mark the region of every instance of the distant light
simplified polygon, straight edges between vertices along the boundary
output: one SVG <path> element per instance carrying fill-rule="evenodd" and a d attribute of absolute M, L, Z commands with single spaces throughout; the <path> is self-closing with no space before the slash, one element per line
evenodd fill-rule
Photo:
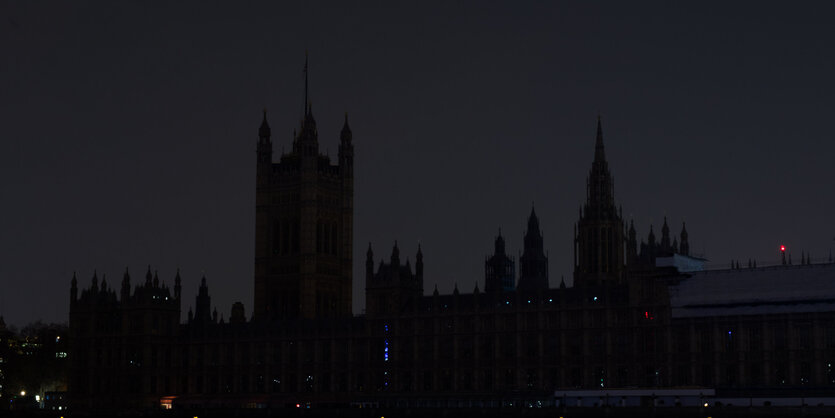
<path fill-rule="evenodd" d="M 40 397 L 39 395 L 35 395 L 35 398 L 36 402 L 40 402 Z"/>
<path fill-rule="evenodd" d="M 708 402 L 704 403 L 704 407 L 707 408 L 708 407 L 708 403 L 706 403 Z"/>
<path fill-rule="evenodd" d="M 549 300 L 549 302 L 553 302 L 553 299 L 549 298 L 548 302 Z"/>
<path fill-rule="evenodd" d="M 783 252 L 785 252 L 786 248 L 785 245 L 781 245 L 780 247 L 780 251 Z"/>
<path fill-rule="evenodd" d="M 597 301 L 599 299 L 597 298 L 599 297 L 595 296 L 593 297 L 593 301 Z"/>
<path fill-rule="evenodd" d="M 298 402 L 296 405 L 297 408 L 300 408 L 300 404 Z M 195 418 L 197 418 L 196 416 Z"/>
<path fill-rule="evenodd" d="M 60 336 L 56 336 L 55 341 L 56 343 L 59 342 L 60 338 Z"/>
<path fill-rule="evenodd" d="M 26 394 L 25 390 L 21 390 L 20 395 L 21 396 L 25 396 Z"/>
<path fill-rule="evenodd" d="M 530 304 L 531 302 L 531 300 L 528 300 L 527 303 Z"/>

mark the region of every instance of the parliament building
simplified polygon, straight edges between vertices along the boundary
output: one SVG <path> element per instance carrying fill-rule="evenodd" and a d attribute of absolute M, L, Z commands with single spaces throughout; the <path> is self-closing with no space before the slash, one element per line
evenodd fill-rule
<path fill-rule="evenodd" d="M 731 393 L 831 393 L 835 388 L 835 264 L 803 262 L 763 267 L 751 263 L 722 270 L 704 270 L 704 260 L 691 254 L 685 225 L 675 234 L 665 220 L 658 239 L 651 228 L 642 240 L 617 206 L 599 119 L 585 199 L 575 225 L 573 286 L 549 287 L 548 259 L 537 213 L 531 207 L 520 258 L 509 257 L 501 233 L 495 238 L 494 253 L 486 257 L 484 281 L 471 289 L 444 294 L 424 288 L 424 258 L 419 245 L 412 264 L 396 244 L 390 249 L 368 246 L 365 263 L 366 304 L 363 315 L 352 315 L 354 145 L 347 117 L 341 130 L 336 161 L 320 153 L 319 136 L 312 109 L 308 104 L 291 150 L 275 161 L 266 112 L 258 133 L 256 165 L 254 305 L 250 314 L 237 302 L 225 320 L 212 305 L 208 282 L 203 278 L 194 305 L 182 300 L 180 272 L 169 272 L 170 286 L 148 267 L 143 282 L 125 272 L 120 284 L 109 285 L 94 275 L 89 286 L 72 277 L 70 295 L 70 395 L 73 409 L 254 408 L 367 405 L 417 407 L 470 405 L 495 406 L 512 401 L 553 405 L 564 391 L 626 389 L 695 389 Z M 183 309 L 188 310 L 186 323 L 179 321 Z"/>

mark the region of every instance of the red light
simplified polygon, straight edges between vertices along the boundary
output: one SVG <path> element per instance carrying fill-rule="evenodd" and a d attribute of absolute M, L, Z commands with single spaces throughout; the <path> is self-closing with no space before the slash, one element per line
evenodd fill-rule
<path fill-rule="evenodd" d="M 298 408 L 300 408 L 300 404 L 297 403 L 296 406 Z"/>
<path fill-rule="evenodd" d="M 649 312 L 647 311 L 645 311 L 645 318 L 648 319 L 649 319 Z"/>
<path fill-rule="evenodd" d="M 783 252 L 785 252 L 786 248 L 784 245 L 781 245 L 780 247 L 780 251 Z"/>

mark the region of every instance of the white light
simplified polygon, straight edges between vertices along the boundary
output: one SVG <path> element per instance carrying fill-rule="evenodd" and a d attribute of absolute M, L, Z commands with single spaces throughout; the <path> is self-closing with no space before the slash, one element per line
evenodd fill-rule
<path fill-rule="evenodd" d="M 39 395 L 35 395 L 35 398 L 36 402 L 40 402 L 40 397 Z"/>
<path fill-rule="evenodd" d="M 706 403 L 708 402 L 704 403 L 704 407 L 708 407 L 708 403 Z"/>
<path fill-rule="evenodd" d="M 26 394 L 25 390 L 21 390 L 20 395 L 21 396 L 25 396 Z"/>

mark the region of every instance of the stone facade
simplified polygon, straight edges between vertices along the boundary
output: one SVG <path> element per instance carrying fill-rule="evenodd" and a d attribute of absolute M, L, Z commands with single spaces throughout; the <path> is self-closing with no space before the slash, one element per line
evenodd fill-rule
<path fill-rule="evenodd" d="M 256 407 L 313 404 L 321 406 L 368 402 L 393 405 L 432 406 L 463 399 L 493 402 L 503 399 L 553 400 L 553 390 L 571 388 L 632 388 L 706 387 L 742 391 L 769 389 L 796 390 L 835 390 L 835 309 L 834 264 L 733 269 L 722 280 L 703 272 L 681 272 L 675 267 L 656 267 L 654 259 L 671 254 L 688 255 L 687 230 L 671 244 L 666 219 L 661 242 L 656 244 L 653 232 L 638 246 L 634 224 L 627 228 L 615 204 L 612 179 L 603 153 L 602 128 L 598 125 L 594 162 L 589 176 L 587 199 L 577 224 L 574 287 L 550 288 L 538 217 L 531 211 L 520 266 L 518 286 L 513 290 L 514 262 L 504 254 L 504 239 L 497 237 L 495 255 L 485 262 L 485 293 L 476 286 L 471 292 L 424 295 L 423 256 L 418 246 L 413 267 L 408 258 L 402 263 L 396 242 L 387 261 L 376 262 L 370 244 L 366 261 L 366 313 L 351 316 L 352 179 L 353 145 L 347 118 L 341 135 L 338 165 L 319 154 L 315 121 L 308 105 L 292 151 L 273 164 L 269 127 L 265 119 L 259 131 L 256 206 L 255 309 L 249 320 L 238 303 L 227 321 L 212 310 L 205 278 L 187 322 L 179 323 L 181 302 L 179 274 L 172 291 L 148 270 L 145 284 L 131 288 L 129 275 L 125 272 L 120 297 L 95 278 L 79 297 L 75 276 L 72 282 L 70 317 L 72 361 L 70 387 L 74 408 L 153 408 L 162 405 Z M 775 277 L 770 284 L 776 291 L 762 297 L 712 300 L 737 278 Z M 782 297 L 807 282 L 819 287 L 813 293 L 789 300 Z"/>

